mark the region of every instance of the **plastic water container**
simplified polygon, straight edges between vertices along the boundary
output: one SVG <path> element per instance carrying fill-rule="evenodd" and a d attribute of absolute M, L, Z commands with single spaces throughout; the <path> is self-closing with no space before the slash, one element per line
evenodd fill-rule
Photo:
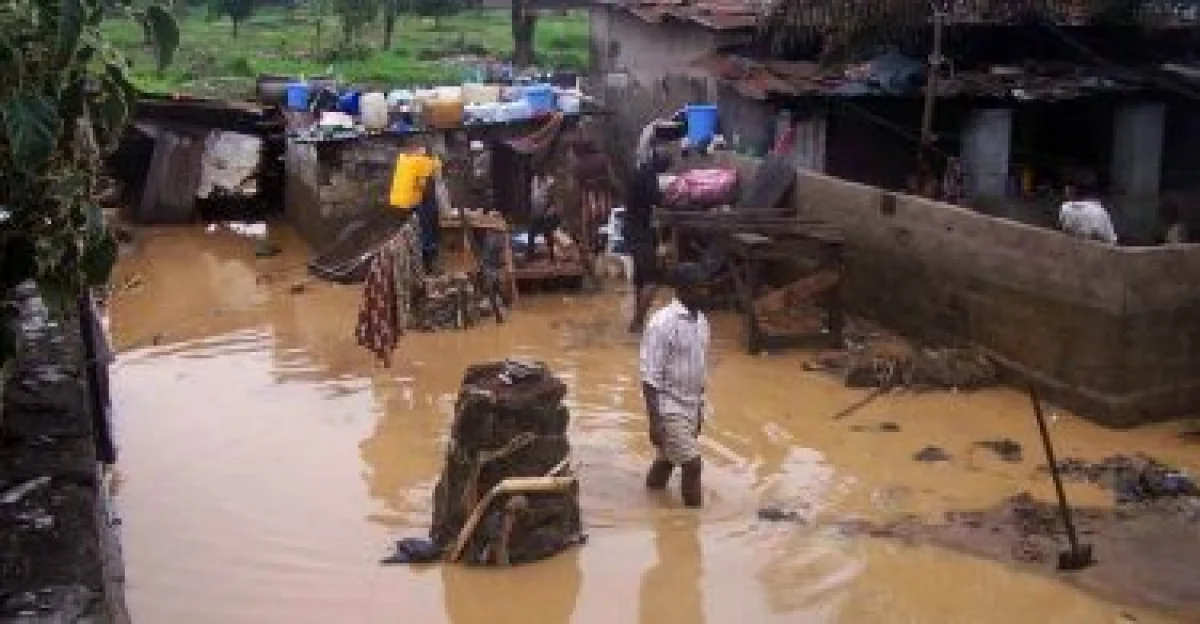
<path fill-rule="evenodd" d="M 388 105 L 395 110 L 402 106 L 407 106 L 411 104 L 413 100 L 413 93 L 408 90 L 393 90 L 388 94 L 387 99 Z"/>
<path fill-rule="evenodd" d="M 706 143 L 714 137 L 718 118 L 718 106 L 706 104 L 694 104 L 686 106 L 685 111 L 687 123 L 687 138 L 692 145 L 700 145 Z"/>
<path fill-rule="evenodd" d="M 528 101 L 521 100 L 514 102 L 506 103 L 501 105 L 500 121 L 508 122 L 523 121 L 533 117 L 534 110 Z"/>
<path fill-rule="evenodd" d="M 543 84 L 527 86 L 523 90 L 523 100 L 528 103 L 534 113 L 541 113 L 553 111 L 556 107 L 556 95 L 552 86 Z"/>
<path fill-rule="evenodd" d="M 495 85 L 477 84 L 469 84 L 462 85 L 462 97 L 465 103 L 470 104 L 490 104 L 500 100 L 500 87 Z"/>
<path fill-rule="evenodd" d="M 286 102 L 288 110 L 299 111 L 304 111 L 308 109 L 310 93 L 310 89 L 308 84 L 304 82 L 292 82 L 287 85 L 286 90 Z"/>
<path fill-rule="evenodd" d="M 373 92 L 365 94 L 361 98 L 359 104 L 363 126 L 368 130 L 383 130 L 388 125 L 388 114 L 389 110 L 387 99 L 382 93 Z"/>
<path fill-rule="evenodd" d="M 435 99 L 442 100 L 461 100 L 463 97 L 463 89 L 459 86 L 440 86 L 433 89 Z"/>
<path fill-rule="evenodd" d="M 579 96 L 572 94 L 567 94 L 560 97 L 558 101 L 559 108 L 564 114 L 571 115 L 579 114 L 581 107 L 581 100 Z"/>
<path fill-rule="evenodd" d="M 357 91 L 348 91 L 341 94 L 338 99 L 337 111 L 353 116 L 358 116 L 360 113 L 360 105 L 361 93 Z"/>

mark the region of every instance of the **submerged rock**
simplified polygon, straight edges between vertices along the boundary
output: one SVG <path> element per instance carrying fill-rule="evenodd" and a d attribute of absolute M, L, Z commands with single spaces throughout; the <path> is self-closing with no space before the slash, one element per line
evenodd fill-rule
<path fill-rule="evenodd" d="M 975 443 L 976 447 L 984 448 L 990 450 L 998 456 L 1002 461 L 1013 463 L 1022 461 L 1023 457 L 1022 445 L 1008 438 L 1001 439 L 980 441 Z"/>
<path fill-rule="evenodd" d="M 767 507 L 759 509 L 757 515 L 760 520 L 772 522 L 802 522 L 803 519 L 799 512 L 793 511 L 788 511 L 775 507 Z"/>
<path fill-rule="evenodd" d="M 944 450 L 939 447 L 933 446 L 928 446 L 914 454 L 914 460 L 924 462 L 948 462 L 952 457 Z"/>

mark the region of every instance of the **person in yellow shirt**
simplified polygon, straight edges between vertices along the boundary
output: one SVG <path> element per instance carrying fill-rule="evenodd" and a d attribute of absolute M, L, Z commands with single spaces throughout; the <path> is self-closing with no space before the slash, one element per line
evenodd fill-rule
<path fill-rule="evenodd" d="M 423 149 L 408 153 L 402 153 L 397 157 L 389 197 L 389 204 L 394 208 L 406 211 L 411 210 L 419 204 L 423 198 L 428 180 L 440 167 L 440 161 L 436 158 L 425 154 Z"/>

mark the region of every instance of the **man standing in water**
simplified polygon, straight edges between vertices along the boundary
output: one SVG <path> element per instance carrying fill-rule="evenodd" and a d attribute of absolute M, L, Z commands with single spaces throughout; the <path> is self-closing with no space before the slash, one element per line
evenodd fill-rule
<path fill-rule="evenodd" d="M 702 505 L 701 460 L 698 441 L 703 418 L 707 352 L 710 336 L 708 321 L 699 309 L 703 272 L 699 265 L 684 262 L 671 274 L 676 296 L 670 304 L 658 310 L 651 318 L 643 335 L 640 352 L 640 369 L 642 388 L 649 420 L 649 436 L 658 453 L 646 479 L 647 488 L 659 490 L 665 488 L 675 466 L 681 467 L 681 492 L 685 506 L 696 508 Z"/>

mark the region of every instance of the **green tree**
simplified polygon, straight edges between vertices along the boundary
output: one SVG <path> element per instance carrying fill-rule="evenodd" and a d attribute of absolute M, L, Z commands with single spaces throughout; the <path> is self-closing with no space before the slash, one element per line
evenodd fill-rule
<path fill-rule="evenodd" d="M 530 0 L 511 0 L 511 27 L 514 44 L 514 54 L 513 63 L 518 67 L 527 67 L 533 65 L 535 61 L 534 42 L 534 37 L 538 14 L 531 6 Z"/>
<path fill-rule="evenodd" d="M 401 0 L 383 0 L 384 4 L 384 36 L 382 49 L 386 51 L 391 49 L 396 21 L 398 16 Z"/>
<path fill-rule="evenodd" d="M 433 18 L 435 31 L 440 29 L 440 18 L 457 13 L 463 9 L 465 4 L 464 0 L 411 0 L 411 9 L 413 13 L 420 16 Z"/>
<path fill-rule="evenodd" d="M 315 28 L 314 47 L 313 49 L 314 53 L 321 49 L 322 36 L 324 23 L 331 10 L 331 0 L 311 0 L 310 5 L 310 10 L 314 17 Z"/>
<path fill-rule="evenodd" d="M 0 5 L 0 84 L 0 202 L 0 293 L 8 293 L 17 285 L 33 279 L 52 311 L 67 311 L 84 288 L 106 284 L 116 257 L 116 246 L 93 199 L 101 155 L 116 147 L 138 94 L 129 80 L 125 60 L 106 40 L 100 27 L 105 12 L 101 0 L 10 0 Z M 169 10 L 152 5 L 139 15 L 150 30 L 159 67 L 167 66 L 178 43 L 178 31 Z M 16 352 L 11 323 L 5 323 L 0 331 L 0 363 L 7 363 Z"/>
<path fill-rule="evenodd" d="M 238 37 L 240 24 L 253 15 L 255 8 L 255 0 L 213 0 L 211 7 L 212 12 L 217 16 L 227 16 L 231 19 L 233 30 L 232 34 L 235 39 Z"/>
<path fill-rule="evenodd" d="M 379 0 L 333 0 L 334 10 L 342 20 L 344 42 L 348 44 L 355 40 L 360 40 L 365 26 L 374 20 L 379 10 Z"/>

